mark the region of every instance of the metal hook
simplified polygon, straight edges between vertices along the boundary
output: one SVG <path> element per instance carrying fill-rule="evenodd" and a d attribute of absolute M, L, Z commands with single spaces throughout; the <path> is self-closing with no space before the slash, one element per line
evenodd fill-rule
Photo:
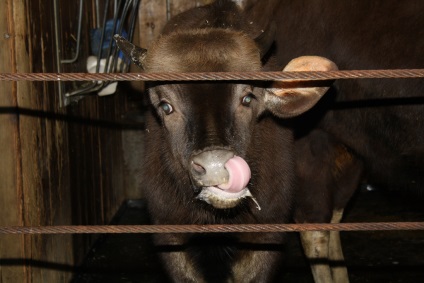
<path fill-rule="evenodd" d="M 103 25 L 100 36 L 97 58 L 96 73 L 102 72 L 107 73 L 119 70 L 122 72 L 127 72 L 129 68 L 130 63 L 127 59 L 122 60 L 118 60 L 119 54 L 116 44 L 115 45 L 111 39 L 106 50 L 102 49 L 106 39 L 106 34 L 107 16 L 110 0 L 106 1 L 103 19 Z M 114 0 L 113 5 L 113 21 L 112 26 L 113 34 L 116 33 L 121 34 L 124 29 L 124 25 L 127 23 L 128 40 L 132 40 L 137 16 L 137 9 L 141 0 L 119 0 L 121 1 Z M 66 99 L 74 100 L 89 93 L 99 91 L 108 86 L 112 82 L 106 81 L 93 81 L 92 83 L 83 85 L 83 86 L 75 90 L 65 93 Z M 124 21 L 128 17 L 129 21 Z M 102 70 L 99 68 L 102 64 Z M 104 62 L 100 63 L 102 59 Z"/>
<path fill-rule="evenodd" d="M 78 59 L 79 55 L 80 46 L 81 36 L 82 19 L 83 13 L 83 0 L 80 0 L 79 11 L 78 27 L 77 36 L 77 41 L 76 52 L 75 56 L 71 59 L 63 59 L 60 61 L 62 64 L 66 64 L 73 63 Z"/>

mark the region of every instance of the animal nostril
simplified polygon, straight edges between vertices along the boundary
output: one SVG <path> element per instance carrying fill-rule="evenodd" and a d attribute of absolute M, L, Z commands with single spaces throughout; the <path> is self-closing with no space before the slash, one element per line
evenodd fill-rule
<path fill-rule="evenodd" d="M 206 170 L 203 166 L 199 165 L 201 164 L 195 163 L 193 160 L 191 163 L 192 167 L 197 174 L 201 175 L 205 175 L 206 174 Z"/>
<path fill-rule="evenodd" d="M 194 184 L 199 187 L 215 187 L 221 184 L 228 182 L 229 174 L 225 167 L 225 163 L 234 156 L 233 152 L 226 150 L 205 150 L 201 152 L 192 156 L 189 164 L 190 170 L 189 174 Z"/>

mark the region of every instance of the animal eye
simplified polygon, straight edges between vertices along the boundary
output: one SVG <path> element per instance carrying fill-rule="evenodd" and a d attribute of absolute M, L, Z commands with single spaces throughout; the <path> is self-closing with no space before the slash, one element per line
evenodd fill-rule
<path fill-rule="evenodd" d="M 172 105 L 164 101 L 163 101 L 159 104 L 159 108 L 167 115 L 171 114 L 174 111 Z"/>
<path fill-rule="evenodd" d="M 255 96 L 251 93 L 248 94 L 242 98 L 241 103 L 244 106 L 249 106 L 252 101 L 254 97 Z"/>

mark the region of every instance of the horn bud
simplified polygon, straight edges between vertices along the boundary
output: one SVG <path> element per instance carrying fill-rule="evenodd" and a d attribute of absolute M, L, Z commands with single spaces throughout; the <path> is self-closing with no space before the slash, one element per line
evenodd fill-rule
<path fill-rule="evenodd" d="M 120 35 L 116 34 L 115 36 L 114 34 L 114 39 L 116 42 L 118 47 L 127 57 L 131 59 L 131 61 L 144 70 L 145 69 L 144 62 L 147 55 L 147 50 L 143 48 L 137 46 L 133 44 Z"/>

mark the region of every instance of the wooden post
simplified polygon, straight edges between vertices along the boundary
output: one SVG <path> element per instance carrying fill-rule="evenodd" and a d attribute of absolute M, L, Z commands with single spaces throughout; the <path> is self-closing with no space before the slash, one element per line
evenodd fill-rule
<path fill-rule="evenodd" d="M 0 225 L 5 226 L 70 224 L 69 174 L 67 157 L 68 151 L 65 123 L 47 119 L 43 113 L 58 110 L 58 99 L 50 84 L 24 82 L 0 82 L 0 154 L 2 162 L 0 164 Z M 52 28 L 48 21 L 53 17 L 46 14 L 50 12 L 42 1 L 8 0 L 0 2 L 0 30 L 2 46 L 0 50 L 0 72 L 19 73 L 48 70 L 53 71 L 48 64 L 54 64 L 49 54 L 55 54 L 51 47 L 52 33 L 44 27 Z M 0 240 L 0 282 L 67 282 L 72 274 L 73 259 L 72 244 L 72 236 L 39 236 L 1 235 Z M 31 18 L 37 9 L 45 10 L 36 17 L 45 17 L 46 21 Z M 67 268 L 68 272 L 62 271 Z"/>
<path fill-rule="evenodd" d="M 19 135 L 19 120 L 15 110 L 17 106 L 17 90 L 24 88 L 27 83 L 7 82 L 0 82 L 0 154 L 1 158 L 0 167 L 0 225 L 23 225 L 24 217 L 22 209 L 23 205 L 23 192 L 21 175 L 22 171 L 20 156 L 21 147 Z M 16 57 L 23 55 L 16 51 L 16 45 L 25 38 L 25 21 L 21 22 L 22 18 L 14 18 L 18 11 L 23 11 L 24 1 L 7 0 L 5 1 L 0 1 L 0 40 L 2 48 L 0 48 L 0 72 L 16 72 L 17 68 Z M 19 265 L 19 261 L 23 259 L 25 254 L 24 236 L 2 235 L 0 238 L 0 263 L 0 282 L 25 282 L 29 272 L 25 265 Z M 28 62 L 24 65 L 28 66 Z"/>

